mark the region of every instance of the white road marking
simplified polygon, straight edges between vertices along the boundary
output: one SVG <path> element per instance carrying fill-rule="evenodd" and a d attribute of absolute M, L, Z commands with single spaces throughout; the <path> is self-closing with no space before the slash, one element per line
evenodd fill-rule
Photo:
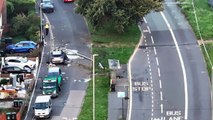
<path fill-rule="evenodd" d="M 147 43 L 145 43 L 145 46 L 147 46 Z"/>
<path fill-rule="evenodd" d="M 147 22 L 145 18 L 144 17 L 143 19 L 146 24 Z"/>
<path fill-rule="evenodd" d="M 170 25 L 163 12 L 160 12 L 160 14 L 161 14 L 169 29 L 175 44 L 176 49 L 178 53 L 179 58 L 181 65 L 183 74 L 184 82 L 185 99 L 185 108 L 184 112 L 185 111 L 184 115 L 184 119 L 188 120 L 186 119 L 188 119 L 188 88 L 187 81 L 186 72 L 182 56 L 180 50 L 179 46 L 178 45 L 177 41 L 173 32 Z"/>
<path fill-rule="evenodd" d="M 158 67 L 159 65 L 158 57 L 155 57 L 157 65 Z"/>
<path fill-rule="evenodd" d="M 161 109 L 161 113 L 163 113 L 163 104 L 160 105 Z"/>
<path fill-rule="evenodd" d="M 149 26 L 147 26 L 148 31 L 151 35 L 151 32 Z"/>
<path fill-rule="evenodd" d="M 151 37 L 152 44 L 154 44 L 154 40 L 152 36 Z"/>
<path fill-rule="evenodd" d="M 73 80 L 75 82 L 78 80 Z"/>
<path fill-rule="evenodd" d="M 159 80 L 160 88 L 162 88 L 162 84 L 161 80 Z"/>
<path fill-rule="evenodd" d="M 150 64 L 150 61 L 148 61 L 148 64 Z"/>
<path fill-rule="evenodd" d="M 151 65 L 149 63 L 148 67 L 151 68 Z"/>
<path fill-rule="evenodd" d="M 163 96 L 162 91 L 160 91 L 160 95 L 161 101 L 163 100 Z"/>
<path fill-rule="evenodd" d="M 150 71 L 150 78 L 152 81 L 152 73 Z"/>
<path fill-rule="evenodd" d="M 156 56 L 157 54 L 156 47 L 154 47 L 154 52 Z"/>
<path fill-rule="evenodd" d="M 161 68 L 157 68 L 158 70 L 158 76 L 160 77 L 161 76 L 160 69 Z"/>

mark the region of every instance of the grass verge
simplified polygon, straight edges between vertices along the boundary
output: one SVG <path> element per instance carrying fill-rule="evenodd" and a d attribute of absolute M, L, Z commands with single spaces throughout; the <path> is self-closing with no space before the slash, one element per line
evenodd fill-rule
<path fill-rule="evenodd" d="M 89 24 L 89 30 L 91 33 L 91 37 L 93 44 L 93 54 L 97 54 L 99 55 L 95 58 L 96 60 L 96 65 L 94 66 L 98 66 L 99 61 L 105 68 L 104 70 L 100 69 L 101 68 L 96 67 L 96 74 L 97 72 L 96 79 L 95 83 L 96 85 L 95 89 L 96 99 L 95 97 L 96 103 L 95 102 L 96 108 L 96 117 L 94 117 L 98 120 L 106 120 L 108 116 L 108 103 L 109 81 L 109 74 L 108 63 L 108 59 L 119 59 L 121 64 L 126 64 L 140 38 L 140 33 L 139 29 L 137 25 L 130 26 L 126 31 L 126 32 L 120 34 L 113 30 L 113 26 L 109 24 L 109 25 L 105 26 L 105 28 L 98 31 L 94 31 Z M 81 120 L 91 120 L 92 118 L 92 101 L 93 103 L 92 96 L 93 98 L 92 89 L 92 82 L 91 80 L 87 89 L 87 93 L 85 97 L 83 106 L 80 114 L 78 119 Z"/>
<path fill-rule="evenodd" d="M 208 43 L 210 44 L 206 44 L 206 48 L 210 57 L 211 62 L 213 63 L 213 43 Z M 210 62 L 205 53 L 204 50 L 203 46 L 201 46 L 205 59 L 207 68 L 209 75 L 210 77 L 211 75 L 211 69 L 212 65 L 211 67 Z"/>
<path fill-rule="evenodd" d="M 198 22 L 200 29 L 201 34 L 204 40 L 205 39 L 212 39 L 213 37 L 213 10 L 208 4 L 208 0 L 195 0 L 194 3 L 197 16 Z M 200 38 L 196 23 L 195 18 L 195 16 L 192 4 L 180 4 L 180 9 L 181 7 L 182 11 L 185 15 L 187 19 L 191 25 L 198 39 Z M 192 0 L 178 0 L 176 1 L 192 3 Z"/>

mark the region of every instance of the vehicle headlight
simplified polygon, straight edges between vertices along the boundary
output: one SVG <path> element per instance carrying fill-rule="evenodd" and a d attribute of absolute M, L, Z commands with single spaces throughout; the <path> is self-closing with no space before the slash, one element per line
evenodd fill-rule
<path fill-rule="evenodd" d="M 56 94 L 56 90 L 55 91 L 54 89 L 53 94 Z"/>

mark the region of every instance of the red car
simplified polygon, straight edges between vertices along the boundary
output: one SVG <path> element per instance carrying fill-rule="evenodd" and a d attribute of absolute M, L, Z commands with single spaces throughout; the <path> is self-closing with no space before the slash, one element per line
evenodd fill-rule
<path fill-rule="evenodd" d="M 74 2 L 74 0 L 64 0 L 64 3 L 69 2 Z"/>

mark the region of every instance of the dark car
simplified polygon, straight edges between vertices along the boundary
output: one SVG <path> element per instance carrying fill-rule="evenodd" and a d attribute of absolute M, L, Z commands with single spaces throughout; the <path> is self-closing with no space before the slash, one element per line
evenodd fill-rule
<path fill-rule="evenodd" d="M 41 8 L 44 13 L 50 13 L 54 12 L 54 3 L 50 0 L 42 0 L 41 5 L 40 3 Z"/>
<path fill-rule="evenodd" d="M 59 63 L 65 63 L 65 62 L 67 59 L 67 57 L 65 53 L 61 50 L 54 50 L 50 52 L 50 62 L 55 64 L 56 62 L 56 64 Z"/>
<path fill-rule="evenodd" d="M 6 66 L 2 68 L 1 72 L 4 73 L 31 73 L 31 69 L 26 67 L 21 68 L 23 67 L 13 66 Z"/>
<path fill-rule="evenodd" d="M 36 50 L 37 44 L 35 42 L 31 41 L 21 41 L 15 44 L 8 45 L 6 48 L 6 51 L 9 53 L 13 53 L 28 52 L 32 52 L 35 48 Z"/>

